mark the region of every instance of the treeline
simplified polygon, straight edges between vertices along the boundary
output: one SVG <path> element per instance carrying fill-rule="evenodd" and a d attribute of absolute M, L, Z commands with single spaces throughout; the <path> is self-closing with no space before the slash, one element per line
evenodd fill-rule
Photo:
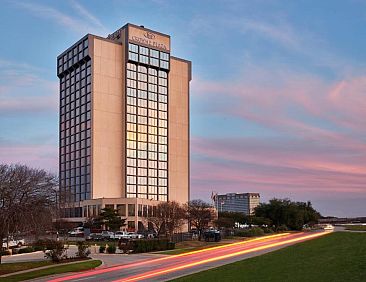
<path fill-rule="evenodd" d="M 320 217 L 320 213 L 313 208 L 311 202 L 294 202 L 288 199 L 278 199 L 274 198 L 267 203 L 262 203 L 257 207 L 255 209 L 254 215 L 245 215 L 241 213 L 225 212 L 219 213 L 219 217 L 215 224 L 221 228 L 230 228 L 239 227 L 235 225 L 259 226 L 272 229 L 273 231 L 294 230 L 302 230 L 303 226 L 307 225 L 311 226 L 317 223 L 317 222 Z"/>

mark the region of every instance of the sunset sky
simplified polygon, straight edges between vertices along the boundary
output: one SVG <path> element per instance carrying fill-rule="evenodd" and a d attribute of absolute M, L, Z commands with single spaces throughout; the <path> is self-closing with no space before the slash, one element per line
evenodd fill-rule
<path fill-rule="evenodd" d="M 224 192 L 260 192 L 263 201 L 276 197 L 305 201 L 310 200 L 323 215 L 348 216 L 366 216 L 366 1 L 360 1 L 180 1 L 65 1 L 0 1 L 0 163 L 22 163 L 56 172 L 58 167 L 58 79 L 56 75 L 56 56 L 87 33 L 105 36 L 129 22 L 172 35 L 172 54 L 192 61 L 193 75 L 191 86 L 191 198 L 210 199 L 211 191 Z"/>

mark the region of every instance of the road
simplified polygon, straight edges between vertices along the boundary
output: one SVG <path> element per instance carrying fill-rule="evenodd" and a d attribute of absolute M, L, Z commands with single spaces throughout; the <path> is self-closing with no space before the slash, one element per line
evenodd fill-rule
<path fill-rule="evenodd" d="M 294 244 L 319 237 L 328 233 L 324 232 L 313 232 L 311 233 L 291 233 L 272 235 L 240 242 L 210 248 L 177 255 L 174 255 L 148 259 L 142 261 L 93 270 L 76 274 L 67 275 L 41 280 L 54 282 L 69 281 L 111 281 L 115 282 L 130 281 L 164 281 L 226 264 L 272 251 Z"/>

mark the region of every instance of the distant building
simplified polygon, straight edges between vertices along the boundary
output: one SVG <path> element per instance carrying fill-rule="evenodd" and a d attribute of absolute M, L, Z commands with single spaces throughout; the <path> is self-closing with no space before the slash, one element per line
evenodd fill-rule
<path fill-rule="evenodd" d="M 254 213 L 254 208 L 258 206 L 260 202 L 260 193 L 229 193 L 222 195 L 216 195 L 213 197 L 215 206 L 218 212 L 238 212 L 243 213 L 247 215 Z"/>

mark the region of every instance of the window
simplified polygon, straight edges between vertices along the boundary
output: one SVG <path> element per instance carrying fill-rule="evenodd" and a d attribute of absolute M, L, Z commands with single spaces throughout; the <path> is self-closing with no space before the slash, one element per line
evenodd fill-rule
<path fill-rule="evenodd" d="M 127 223 L 128 231 L 135 231 L 135 222 L 133 221 L 128 221 Z"/>
<path fill-rule="evenodd" d="M 128 204 L 128 216 L 135 216 L 135 204 Z"/>
<path fill-rule="evenodd" d="M 136 53 L 138 53 L 138 45 L 132 44 L 130 42 L 129 47 L 129 51 Z"/>
<path fill-rule="evenodd" d="M 126 152 L 127 156 L 127 197 L 133 197 L 164 200 L 167 199 L 167 184 L 168 173 L 167 169 L 168 153 L 167 135 L 168 133 L 168 88 L 168 73 L 164 70 L 169 69 L 169 54 L 133 44 L 129 46 L 129 52 L 133 58 L 136 63 L 131 62 L 127 64 L 127 96 L 126 100 L 127 106 L 126 110 L 127 130 Z M 165 187 L 161 191 L 160 187 Z"/>
<path fill-rule="evenodd" d="M 117 211 L 119 216 L 126 216 L 126 204 L 117 204 Z"/>

